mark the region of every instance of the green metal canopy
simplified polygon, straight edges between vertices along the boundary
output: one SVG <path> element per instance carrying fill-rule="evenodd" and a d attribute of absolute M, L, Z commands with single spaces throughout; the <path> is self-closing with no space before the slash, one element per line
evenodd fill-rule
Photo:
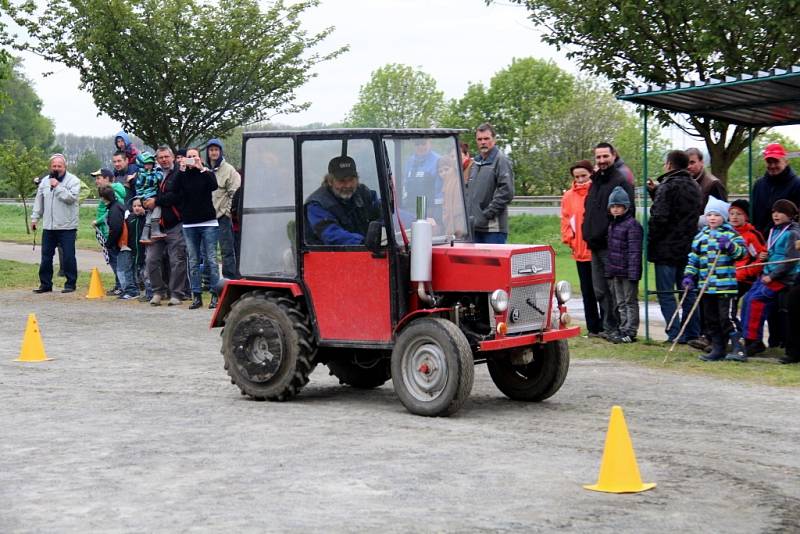
<path fill-rule="evenodd" d="M 652 85 L 626 90 L 616 98 L 625 101 L 673 112 L 700 116 L 754 128 L 787 125 L 800 123 L 800 66 L 793 66 L 787 70 L 779 69 L 735 76 L 726 76 L 722 79 L 711 78 L 704 81 L 682 82 L 663 85 Z"/>

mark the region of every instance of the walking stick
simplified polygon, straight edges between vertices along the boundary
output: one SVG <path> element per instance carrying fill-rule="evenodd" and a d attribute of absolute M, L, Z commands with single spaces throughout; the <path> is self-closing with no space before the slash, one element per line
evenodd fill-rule
<path fill-rule="evenodd" d="M 682 295 L 679 301 L 678 306 L 672 316 L 666 328 L 668 332 L 681 309 L 689 291 L 688 285 L 684 290 Z"/>
<path fill-rule="evenodd" d="M 36 235 L 37 229 L 35 226 L 33 229 L 33 245 L 32 250 L 35 251 L 36 243 Z"/>
<path fill-rule="evenodd" d="M 666 363 L 669 355 L 674 349 L 680 338 L 683 334 L 701 299 L 715 270 L 720 254 L 719 250 L 712 263 L 705 281 L 698 294 L 698 296 L 689 312 L 688 316 L 684 317 L 684 322 L 678 334 L 669 349 L 662 363 Z"/>

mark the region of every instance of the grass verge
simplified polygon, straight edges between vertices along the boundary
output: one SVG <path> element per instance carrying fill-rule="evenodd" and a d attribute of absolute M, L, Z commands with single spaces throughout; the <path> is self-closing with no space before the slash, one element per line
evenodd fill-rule
<path fill-rule="evenodd" d="M 697 359 L 699 351 L 685 345 L 677 345 L 674 351 L 670 354 L 665 364 L 664 359 L 670 346 L 659 342 L 624 344 L 611 344 L 603 340 L 594 338 L 590 339 L 581 336 L 570 340 L 571 357 L 577 359 L 596 359 L 634 363 L 655 369 L 672 371 L 684 374 L 696 374 L 776 386 L 800 386 L 800 364 L 788 365 L 780 365 L 773 359 L 783 355 L 782 350 L 772 349 L 756 358 L 752 358 L 746 363 L 740 363 L 724 361 L 716 362 L 704 362 Z"/>
<path fill-rule="evenodd" d="M 32 243 L 34 233 L 27 233 L 26 228 L 23 207 L 14 205 L 0 205 L 0 235 L 3 241 L 10 241 L 20 243 Z M 95 231 L 90 224 L 94 219 L 97 207 L 91 206 L 84 206 L 80 208 L 79 219 L 80 223 L 78 231 L 76 248 L 99 250 L 95 236 Z M 41 244 L 41 230 L 37 230 L 36 235 L 37 246 Z M 28 205 L 28 217 L 30 218 L 31 205 Z"/>
<path fill-rule="evenodd" d="M 21 289 L 28 288 L 33 289 L 39 286 L 38 271 L 38 264 L 23 263 L 6 260 L 0 260 L 0 289 Z M 88 271 L 79 272 L 77 287 L 77 292 L 84 292 L 88 291 L 90 276 Z M 111 289 L 114 285 L 114 278 L 112 274 L 108 273 L 101 273 L 101 279 L 105 289 Z M 54 276 L 54 291 L 58 291 L 63 285 L 64 279 Z"/>

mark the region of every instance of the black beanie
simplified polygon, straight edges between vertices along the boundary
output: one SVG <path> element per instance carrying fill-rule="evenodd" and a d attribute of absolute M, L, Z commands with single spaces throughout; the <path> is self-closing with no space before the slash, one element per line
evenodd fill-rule
<path fill-rule="evenodd" d="M 791 219 L 796 219 L 798 215 L 798 209 L 796 205 L 791 201 L 787 199 L 780 199 L 773 204 L 771 212 L 778 212 L 782 213 L 786 215 Z"/>
<path fill-rule="evenodd" d="M 737 208 L 743 211 L 749 221 L 750 209 L 750 205 L 748 200 L 744 199 L 737 199 L 730 203 L 730 208 Z"/>

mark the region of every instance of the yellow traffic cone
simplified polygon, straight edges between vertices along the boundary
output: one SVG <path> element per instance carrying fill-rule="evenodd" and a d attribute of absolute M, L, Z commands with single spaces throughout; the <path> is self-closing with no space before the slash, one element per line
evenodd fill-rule
<path fill-rule="evenodd" d="M 598 481 L 593 485 L 585 485 L 584 488 L 595 491 L 614 493 L 635 493 L 645 491 L 655 487 L 656 483 L 643 483 L 641 478 L 632 444 L 621 407 L 613 405 L 608 428 Z"/>
<path fill-rule="evenodd" d="M 46 356 L 37 320 L 35 314 L 31 313 L 28 317 L 27 324 L 23 339 L 21 350 L 18 358 L 13 361 L 28 362 L 38 362 L 51 360 Z"/>
<path fill-rule="evenodd" d="M 92 269 L 88 293 L 86 298 L 91 299 L 102 298 L 105 296 L 105 292 L 100 276 L 98 269 L 96 267 Z"/>

